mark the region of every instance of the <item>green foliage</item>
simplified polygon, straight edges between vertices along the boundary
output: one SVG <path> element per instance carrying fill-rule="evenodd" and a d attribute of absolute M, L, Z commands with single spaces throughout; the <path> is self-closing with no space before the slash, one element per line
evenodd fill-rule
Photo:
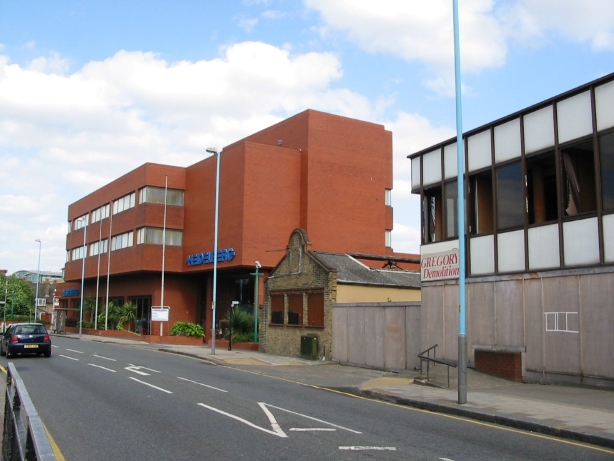
<path fill-rule="evenodd" d="M 187 322 L 176 322 L 172 327 L 170 331 L 170 336 L 188 336 L 201 338 L 205 336 L 202 326 L 193 323 Z"/>
<path fill-rule="evenodd" d="M 245 338 L 249 335 L 251 335 L 249 342 L 253 341 L 254 329 L 254 316 L 250 313 L 243 310 L 238 306 L 234 307 L 228 311 L 224 320 L 232 332 L 232 340 L 235 342 L 248 342 L 246 339 L 241 340 L 236 338 Z"/>
<path fill-rule="evenodd" d="M 233 333 L 233 337 L 232 341 L 237 343 L 240 342 L 254 342 L 254 331 L 251 331 L 247 333 L 242 333 L 234 334 L 234 331 Z"/>
<path fill-rule="evenodd" d="M 111 330 L 116 330 L 119 323 L 122 315 L 121 309 L 115 301 L 110 301 L 108 308 L 108 323 L 107 327 Z M 97 321 L 99 329 L 104 329 L 105 325 L 106 313 L 107 308 L 105 304 L 102 308 Z"/>
<path fill-rule="evenodd" d="M 0 277 L 0 286 L 4 292 L 5 285 L 7 290 L 7 298 L 5 307 L 7 316 L 8 319 L 12 312 L 15 316 L 22 315 L 30 318 L 31 312 L 34 308 L 34 298 L 35 294 L 29 282 L 26 280 L 18 278 L 13 275 L 7 277 L 3 273 Z M 4 293 L 2 293 L 2 297 L 0 299 L 4 300 Z M 5 284 L 8 280 L 8 286 Z"/>
<path fill-rule="evenodd" d="M 65 326 L 68 327 L 76 327 L 78 323 L 78 319 L 77 319 L 73 317 L 67 317 L 65 321 Z"/>
<path fill-rule="evenodd" d="M 82 328 L 89 328 L 93 329 L 94 327 L 94 322 L 88 321 L 83 321 L 82 324 Z M 77 324 L 78 326 L 78 321 Z"/>
<path fill-rule="evenodd" d="M 132 331 L 131 327 L 133 322 L 136 320 L 136 316 L 137 306 L 131 302 L 127 302 L 119 310 L 119 317 L 117 320 L 117 325 L 119 330 L 123 330 L 126 324 L 128 324 L 128 331 Z"/>

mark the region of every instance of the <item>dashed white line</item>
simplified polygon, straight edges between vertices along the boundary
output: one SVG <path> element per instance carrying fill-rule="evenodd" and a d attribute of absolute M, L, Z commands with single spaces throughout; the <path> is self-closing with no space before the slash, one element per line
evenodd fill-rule
<path fill-rule="evenodd" d="M 72 352 L 80 354 L 83 354 L 84 352 L 76 350 L 66 348 L 68 349 L 65 350 Z"/>
<path fill-rule="evenodd" d="M 103 369 L 107 371 L 114 372 L 114 373 L 117 371 L 98 365 L 92 363 L 88 363 L 88 365 L 98 368 Z"/>
<path fill-rule="evenodd" d="M 289 431 L 303 432 L 312 431 L 336 431 L 336 429 L 332 428 L 290 428 Z"/>
<path fill-rule="evenodd" d="M 192 383 L 209 388 L 222 392 L 228 392 L 228 391 L 202 383 L 198 382 L 188 379 L 180 377 L 177 377 L 177 379 L 183 380 Z"/>
<path fill-rule="evenodd" d="M 339 449 L 342 450 L 358 451 L 369 450 L 383 451 L 385 450 L 392 451 L 396 451 L 396 447 L 388 447 L 366 446 L 340 446 Z"/>
<path fill-rule="evenodd" d="M 158 387 L 133 377 L 130 377 L 128 378 L 136 381 L 140 383 L 148 386 L 166 393 L 172 394 L 174 392 Z"/>
<path fill-rule="evenodd" d="M 95 354 L 92 355 L 95 357 L 100 358 L 105 360 L 114 361 L 115 363 L 116 359 L 106 357 L 97 355 Z"/>
<path fill-rule="evenodd" d="M 62 357 L 75 361 L 79 361 L 79 359 L 68 356 L 66 356 L 61 354 L 58 356 Z"/>

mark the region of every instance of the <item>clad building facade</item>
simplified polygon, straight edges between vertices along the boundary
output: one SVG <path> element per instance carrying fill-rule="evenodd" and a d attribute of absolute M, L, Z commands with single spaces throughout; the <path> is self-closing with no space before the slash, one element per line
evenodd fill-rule
<path fill-rule="evenodd" d="M 517 364 L 522 379 L 536 381 L 568 381 L 613 386 L 614 382 L 614 254 L 614 73 L 478 128 L 464 134 L 466 202 L 466 228 L 460 231 L 466 237 L 467 259 L 467 304 L 469 361 L 487 368 L 497 367 L 497 363 Z M 421 196 L 422 224 L 422 349 L 438 344 L 446 359 L 457 358 L 458 301 L 457 154 L 456 139 L 451 139 L 409 156 L 412 164 L 412 192 Z"/>
<path fill-rule="evenodd" d="M 305 228 L 318 244 L 317 249 L 323 251 L 391 254 L 392 208 L 389 203 L 392 184 L 392 134 L 380 125 L 309 110 L 225 147 L 220 155 L 219 230 L 218 235 L 217 322 L 235 300 L 245 308 L 253 307 L 255 295 L 254 271 L 256 260 L 262 265 L 259 287 L 260 305 L 264 299 L 263 281 L 284 255 L 288 237 L 295 228 Z M 99 298 L 102 310 L 107 298 L 119 303 L 132 302 L 137 305 L 138 328 L 158 334 L 159 324 L 150 320 L 151 306 L 170 306 L 170 320 L 164 330 L 179 320 L 202 324 L 208 336 L 211 330 L 216 174 L 216 154 L 186 168 L 147 163 L 70 205 L 68 211 L 69 232 L 66 241 L 65 285 L 60 293 L 62 306 L 77 310 L 80 305 L 82 272 L 84 276 L 84 294 Z M 165 251 L 164 291 L 162 281 L 163 247 Z"/>

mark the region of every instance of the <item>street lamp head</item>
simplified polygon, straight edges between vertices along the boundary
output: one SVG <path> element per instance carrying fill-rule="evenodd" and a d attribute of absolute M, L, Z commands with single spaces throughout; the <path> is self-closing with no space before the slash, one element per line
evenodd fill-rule
<path fill-rule="evenodd" d="M 208 147 L 210 148 L 206 148 L 206 152 L 214 154 L 218 154 L 218 152 L 217 148 L 213 147 Z"/>
<path fill-rule="evenodd" d="M 35 242 L 41 243 L 41 240 L 40 239 L 36 239 Z"/>
<path fill-rule="evenodd" d="M 255 261 L 256 268 L 258 268 L 258 269 L 262 267 L 260 262 L 259 261 Z"/>

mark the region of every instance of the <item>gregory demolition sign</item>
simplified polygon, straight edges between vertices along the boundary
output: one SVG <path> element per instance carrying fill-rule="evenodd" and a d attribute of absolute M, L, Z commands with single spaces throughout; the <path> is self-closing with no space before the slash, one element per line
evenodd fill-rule
<path fill-rule="evenodd" d="M 442 252 L 426 254 L 422 254 L 421 259 L 421 281 L 432 281 L 444 279 L 451 279 L 459 277 L 459 252 L 457 247 L 450 250 Z"/>

